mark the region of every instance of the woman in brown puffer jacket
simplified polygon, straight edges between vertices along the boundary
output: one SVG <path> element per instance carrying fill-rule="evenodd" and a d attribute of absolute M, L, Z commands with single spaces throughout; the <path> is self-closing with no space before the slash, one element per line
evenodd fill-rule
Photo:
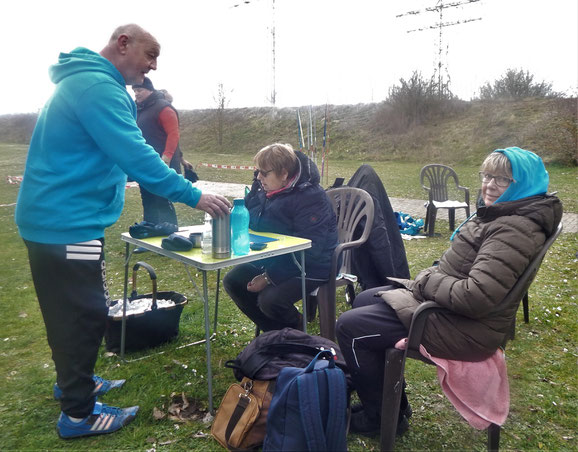
<path fill-rule="evenodd" d="M 480 172 L 483 205 L 453 233 L 451 247 L 444 253 L 438 265 L 420 272 L 414 280 L 390 279 L 393 285 L 364 291 L 355 299 L 354 308 L 340 316 L 337 325 L 337 338 L 349 368 L 355 388 L 362 403 L 353 413 L 350 428 L 352 432 L 373 436 L 379 433 L 384 351 L 406 336 L 413 314 L 421 302 L 431 299 L 452 312 L 431 315 L 425 327 L 422 344 L 432 356 L 448 359 L 467 361 L 481 361 L 492 355 L 505 340 L 516 314 L 518 303 L 503 306 L 502 301 L 548 237 L 554 232 L 562 217 L 562 206 L 558 197 L 546 195 L 549 179 L 540 156 L 516 147 L 496 150 L 485 159 Z M 402 434 L 409 426 L 407 419 L 411 412 L 404 393 L 397 432 Z"/>

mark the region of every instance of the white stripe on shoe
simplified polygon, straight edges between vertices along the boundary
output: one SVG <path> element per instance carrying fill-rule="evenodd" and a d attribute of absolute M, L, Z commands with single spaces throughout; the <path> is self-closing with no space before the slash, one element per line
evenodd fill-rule
<path fill-rule="evenodd" d="M 108 419 L 106 423 L 104 428 L 107 429 L 109 429 L 111 425 L 115 418 L 115 416 L 113 415 L 107 415 L 108 417 Z"/>
<path fill-rule="evenodd" d="M 108 414 L 103 415 L 101 414 L 90 429 L 92 431 L 102 431 L 107 429 L 110 425 L 114 419 L 114 415 Z"/>

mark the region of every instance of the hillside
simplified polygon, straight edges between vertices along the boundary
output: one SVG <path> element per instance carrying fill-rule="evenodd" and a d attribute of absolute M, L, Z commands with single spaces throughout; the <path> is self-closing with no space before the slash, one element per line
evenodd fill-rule
<path fill-rule="evenodd" d="M 518 101 L 481 101 L 463 102 L 452 114 L 409 129 L 401 133 L 392 133 L 384 122 L 384 104 L 328 105 L 328 145 L 333 159 L 346 159 L 350 157 L 362 157 L 367 160 L 442 161 L 449 164 L 462 163 L 477 163 L 489 150 L 514 145 L 536 151 L 548 162 L 574 166 L 578 164 L 577 111 L 577 99 L 529 99 Z M 218 110 L 181 111 L 181 146 L 187 155 L 190 151 L 253 154 L 261 147 L 274 141 L 289 142 L 298 148 L 297 108 L 245 108 L 224 110 L 222 118 L 222 144 L 218 145 Z M 0 143 L 28 143 L 37 115 L 0 115 Z M 312 115 L 318 150 L 322 149 L 325 106 L 312 107 Z M 308 133 L 309 107 L 300 107 L 300 112 L 304 133 Z"/>

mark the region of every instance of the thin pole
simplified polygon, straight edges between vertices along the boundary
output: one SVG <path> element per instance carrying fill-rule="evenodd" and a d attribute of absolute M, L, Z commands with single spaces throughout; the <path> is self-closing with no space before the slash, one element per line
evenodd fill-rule
<path fill-rule="evenodd" d="M 298 136 L 298 140 L 299 148 L 303 150 L 304 145 L 303 132 L 301 119 L 299 109 L 297 109 L 297 118 Z"/>

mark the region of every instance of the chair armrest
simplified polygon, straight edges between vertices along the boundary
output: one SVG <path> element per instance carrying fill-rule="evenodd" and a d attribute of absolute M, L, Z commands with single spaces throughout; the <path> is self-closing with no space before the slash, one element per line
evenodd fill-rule
<path fill-rule="evenodd" d="M 331 263 L 330 282 L 335 280 L 338 273 L 338 268 L 337 268 L 339 260 L 340 255 L 345 251 L 352 248 L 356 248 L 366 242 L 367 238 L 361 237 L 360 239 L 350 242 L 338 244 L 333 253 Z"/>
<path fill-rule="evenodd" d="M 420 304 L 420 305 L 415 312 L 412 318 L 408 336 L 407 351 L 415 352 L 419 354 L 419 347 L 421 342 L 426 321 L 429 315 L 438 312 L 448 312 L 448 309 L 441 306 L 435 302 L 431 301 L 427 301 Z"/>
<path fill-rule="evenodd" d="M 426 177 L 424 172 L 423 169 L 422 170 L 420 173 L 420 183 L 423 189 L 427 191 L 428 193 L 432 191 L 431 190 L 430 187 L 426 186 L 424 183 Z"/>
<path fill-rule="evenodd" d="M 470 192 L 469 188 L 461 186 L 462 185 L 457 185 L 457 189 L 464 191 L 465 197 L 465 201 L 469 206 L 470 202 Z"/>

